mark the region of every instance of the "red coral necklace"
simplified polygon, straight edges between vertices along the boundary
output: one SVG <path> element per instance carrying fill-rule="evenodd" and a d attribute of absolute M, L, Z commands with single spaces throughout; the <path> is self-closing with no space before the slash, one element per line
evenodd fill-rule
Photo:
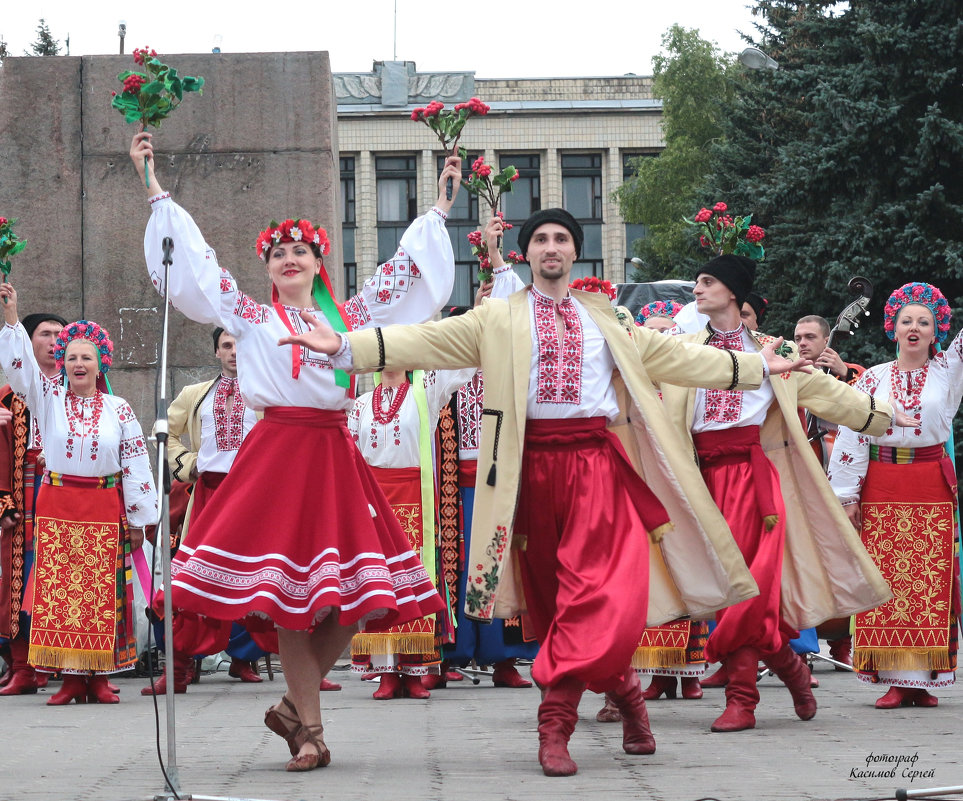
<path fill-rule="evenodd" d="M 384 405 L 383 398 L 385 389 L 384 384 L 380 384 L 374 390 L 372 402 L 372 412 L 374 420 L 381 425 L 387 425 L 396 415 L 406 396 L 410 385 L 407 381 L 396 388 L 396 392 L 387 410 L 384 409 Z"/>
<path fill-rule="evenodd" d="M 902 406 L 904 410 L 917 409 L 921 406 L 921 394 L 925 385 L 930 361 L 925 362 L 923 367 L 917 370 L 902 371 L 898 369 L 897 362 L 893 361 L 891 371 L 891 386 L 895 398 Z M 901 381 L 901 375 L 905 375 L 905 379 Z"/>

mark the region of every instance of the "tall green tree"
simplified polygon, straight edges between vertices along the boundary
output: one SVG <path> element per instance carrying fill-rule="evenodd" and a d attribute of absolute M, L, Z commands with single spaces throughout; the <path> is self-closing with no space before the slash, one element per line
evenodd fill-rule
<path fill-rule="evenodd" d="M 647 238 L 636 241 L 635 250 L 646 266 L 636 274 L 636 280 L 654 280 L 667 277 L 688 276 L 688 268 L 693 264 L 696 252 L 681 217 L 692 215 L 697 192 L 711 169 L 709 144 L 722 136 L 723 117 L 730 103 L 733 87 L 726 77 L 732 63 L 714 44 L 701 38 L 696 31 L 673 25 L 662 38 L 664 52 L 653 59 L 653 95 L 663 101 L 662 125 L 666 148 L 656 157 L 640 157 L 632 164 L 636 174 L 619 187 L 614 194 L 624 218 L 630 223 L 644 223 L 648 228 Z"/>
<path fill-rule="evenodd" d="M 26 55 L 39 56 L 60 55 L 60 44 L 53 36 L 48 26 L 43 18 L 40 18 L 37 30 L 37 39 L 31 46 L 31 50 L 26 52 Z"/>
<path fill-rule="evenodd" d="M 9 53 L 8 46 L 5 40 L 0 35 L 0 61 L 2 61 L 8 57 Z"/>
<path fill-rule="evenodd" d="M 891 291 L 909 280 L 927 280 L 939 286 L 958 310 L 963 302 L 963 22 L 959 0 L 852 0 L 847 4 L 758 0 L 759 46 L 779 62 L 779 70 L 731 72 L 728 77 L 735 99 L 724 122 L 724 135 L 712 149 L 712 173 L 701 193 L 701 201 L 724 200 L 741 213 L 753 211 L 753 220 L 767 229 L 766 260 L 760 267 L 756 284 L 771 301 L 768 329 L 791 336 L 796 318 L 815 312 L 834 320 L 846 299 L 845 286 L 853 274 L 864 275 L 876 284 L 868 327 L 843 348 L 847 360 L 870 364 L 892 359 L 893 347 L 881 334 L 882 307 Z"/>

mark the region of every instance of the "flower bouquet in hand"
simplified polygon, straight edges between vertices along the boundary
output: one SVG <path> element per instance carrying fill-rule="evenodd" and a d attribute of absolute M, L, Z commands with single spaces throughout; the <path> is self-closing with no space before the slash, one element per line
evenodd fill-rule
<path fill-rule="evenodd" d="M 506 192 L 510 192 L 519 175 L 517 168 L 509 164 L 498 173 L 493 175 L 493 167 L 485 163 L 484 157 L 480 156 L 472 163 L 471 170 L 468 180 L 461 182 L 466 190 L 483 198 L 490 207 L 492 214 L 497 214 L 501 195 Z"/>
<path fill-rule="evenodd" d="M 11 269 L 10 257 L 19 254 L 26 246 L 26 240 L 19 239 L 14 230 L 14 226 L 17 222 L 16 218 L 10 220 L 0 215 L 0 272 L 3 276 L 4 281 L 8 280 Z"/>
<path fill-rule="evenodd" d="M 712 251 L 715 256 L 730 254 L 743 255 L 760 262 L 764 257 L 765 252 L 761 242 L 766 232 L 759 226 L 751 224 L 751 215 L 731 217 L 728 213 L 727 203 L 717 202 L 712 209 L 703 208 L 691 219 L 683 218 L 686 223 L 697 227 L 700 233 L 699 241 L 701 246 Z"/>
<path fill-rule="evenodd" d="M 589 276 L 584 278 L 579 278 L 569 284 L 569 288 L 588 292 L 592 292 L 606 295 L 611 300 L 615 300 L 617 293 L 610 281 L 600 279 L 595 276 Z"/>
<path fill-rule="evenodd" d="M 443 112 L 444 104 L 436 100 L 430 102 L 427 106 L 414 109 L 411 115 L 412 121 L 421 121 L 435 133 L 447 155 L 459 155 L 464 159 L 467 155 L 463 148 L 459 151 L 457 145 L 467 120 L 474 115 L 485 116 L 491 108 L 478 98 L 472 97 L 467 102 L 456 104 L 453 111 Z M 446 198 L 451 201 L 453 188 L 450 178 L 446 186 Z"/>
<path fill-rule="evenodd" d="M 140 122 L 143 130 L 150 126 L 158 127 L 182 101 L 184 93 L 200 92 L 204 84 L 204 77 L 178 76 L 177 70 L 159 61 L 156 51 L 146 48 L 133 50 L 133 57 L 136 64 L 144 70 L 143 72 L 127 70 L 117 76 L 124 86 L 121 92 L 113 92 L 111 106 L 123 114 L 127 123 Z M 145 168 L 145 180 L 149 180 Z"/>
<path fill-rule="evenodd" d="M 482 231 L 472 231 L 467 236 L 472 252 L 479 260 L 478 280 L 483 283 L 491 280 L 493 276 L 493 269 L 491 264 L 488 246 L 484 239 Z M 516 251 L 512 250 L 502 258 L 506 264 L 516 265 L 525 261 L 524 257 Z M 513 228 L 512 224 L 503 222 L 503 230 L 509 230 Z M 499 218 L 503 217 L 502 212 L 496 212 Z"/>

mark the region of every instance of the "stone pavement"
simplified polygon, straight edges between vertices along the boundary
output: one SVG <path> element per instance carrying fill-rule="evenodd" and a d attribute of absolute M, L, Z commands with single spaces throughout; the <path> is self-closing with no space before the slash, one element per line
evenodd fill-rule
<path fill-rule="evenodd" d="M 649 757 L 631 757 L 620 751 L 620 725 L 595 722 L 601 698 L 586 693 L 570 749 L 580 768 L 576 777 L 548 779 L 541 774 L 536 758 L 535 715 L 539 691 L 495 689 L 486 678 L 477 687 L 466 681 L 435 691 L 429 700 L 372 701 L 373 685 L 337 669 L 331 677 L 344 683 L 344 691 L 323 694 L 325 737 L 334 758 L 330 767 L 303 774 L 285 773 L 286 745 L 263 726 L 263 712 L 284 691 L 283 677 L 257 684 L 241 684 L 223 672 L 208 675 L 176 699 L 178 767 L 181 793 L 242 799 L 432 800 L 481 798 L 522 800 L 651 799 L 670 801 L 894 798 L 897 787 L 915 790 L 963 785 L 963 766 L 959 763 L 963 692 L 959 685 L 941 691 L 939 708 L 878 711 L 871 706 L 878 693 L 826 665 L 817 665 L 819 713 L 811 722 L 796 719 L 788 693 L 773 676 L 762 679 L 756 730 L 732 734 L 711 734 L 707 728 L 723 706 L 723 690 L 710 690 L 700 701 L 664 700 L 648 704 L 659 751 Z M 120 705 L 44 706 L 54 688 L 33 696 L 0 697 L 0 801 L 129 801 L 152 798 L 165 790 L 157 759 L 152 700 L 138 695 L 143 679 L 117 679 L 122 688 Z M 891 771 L 896 763 L 885 759 L 901 759 L 890 777 L 858 778 L 859 771 Z M 160 726 L 165 731 L 165 712 L 160 704 Z"/>

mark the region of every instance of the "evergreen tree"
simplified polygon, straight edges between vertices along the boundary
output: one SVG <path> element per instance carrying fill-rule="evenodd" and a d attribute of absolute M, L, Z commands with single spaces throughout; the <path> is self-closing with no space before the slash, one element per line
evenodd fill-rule
<path fill-rule="evenodd" d="M 636 272 L 633 280 L 655 280 L 668 277 L 690 277 L 689 270 L 697 255 L 681 217 L 693 215 L 696 192 L 711 167 L 708 144 L 720 137 L 731 88 L 725 76 L 732 63 L 711 43 L 700 38 L 697 32 L 674 25 L 663 37 L 662 42 L 667 54 L 653 58 L 653 95 L 663 100 L 662 125 L 666 147 L 657 157 L 641 157 L 632 164 L 636 174 L 619 187 L 614 194 L 624 218 L 630 223 L 644 223 L 648 230 L 647 238 L 635 242 L 635 250 L 647 267 Z"/>
<path fill-rule="evenodd" d="M 51 32 L 44 19 L 40 18 L 37 30 L 37 41 L 31 45 L 31 52 L 26 52 L 25 55 L 41 56 L 56 55 L 60 55 L 60 45 L 58 41 L 54 39 Z"/>
<path fill-rule="evenodd" d="M 5 40 L 0 36 L 0 63 L 9 56 L 8 46 Z"/>
<path fill-rule="evenodd" d="M 771 301 L 767 326 L 773 333 L 792 334 L 796 318 L 816 312 L 833 321 L 847 300 L 845 286 L 854 273 L 868 277 L 876 286 L 868 325 L 841 350 L 847 360 L 870 364 L 893 358 L 893 346 L 882 335 L 882 307 L 892 290 L 910 280 L 926 280 L 939 286 L 958 310 L 963 302 L 963 24 L 959 0 L 852 0 L 835 13 L 836 3 L 758 0 L 760 47 L 779 62 L 779 71 L 735 71 L 728 77 L 737 96 L 724 123 L 725 136 L 713 149 L 713 172 L 699 196 L 703 204 L 724 199 L 736 213 L 753 212 L 753 221 L 767 229 L 766 257 L 755 284 Z"/>

